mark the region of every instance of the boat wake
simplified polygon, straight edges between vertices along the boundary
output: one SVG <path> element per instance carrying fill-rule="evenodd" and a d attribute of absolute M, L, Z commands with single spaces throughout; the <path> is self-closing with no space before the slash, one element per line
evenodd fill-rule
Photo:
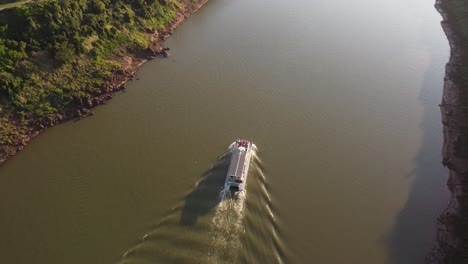
<path fill-rule="evenodd" d="M 249 182 L 250 186 L 249 191 L 249 198 L 246 202 L 245 218 L 244 222 L 245 232 L 244 246 L 246 250 L 242 256 L 241 263 L 250 263 L 254 262 L 261 263 L 286 263 L 285 259 L 290 259 L 290 255 L 285 244 L 280 232 L 280 227 L 275 212 L 274 205 L 269 188 L 264 166 L 257 153 L 254 153 L 252 171 L 250 177 L 254 179 Z"/>
<path fill-rule="evenodd" d="M 229 156 L 222 156 L 218 162 L 196 183 L 194 189 L 177 205 L 172 208 L 164 218 L 133 247 L 123 254 L 119 264 L 175 263 L 284 263 L 285 255 L 285 247 L 282 241 L 274 212 L 273 205 L 268 189 L 267 180 L 260 160 L 254 151 L 249 174 L 250 174 L 246 191 L 235 191 L 223 188 L 229 162 Z"/>
<path fill-rule="evenodd" d="M 228 188 L 222 190 L 220 194 L 220 199 L 221 201 L 213 213 L 212 224 L 210 232 L 211 242 L 210 248 L 208 254 L 208 263 L 227 263 L 231 262 L 238 263 L 240 259 L 239 257 L 242 253 L 243 248 L 241 239 L 245 232 L 243 222 L 245 211 L 246 191 L 236 192 L 231 192 Z"/>

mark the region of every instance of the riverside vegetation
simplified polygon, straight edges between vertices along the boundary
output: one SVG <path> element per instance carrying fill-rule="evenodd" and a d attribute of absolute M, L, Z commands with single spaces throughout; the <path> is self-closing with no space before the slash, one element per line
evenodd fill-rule
<path fill-rule="evenodd" d="M 0 163 L 12 155 L 43 129 L 65 119 L 81 115 L 80 109 L 85 110 L 103 101 L 97 97 L 107 95 L 104 99 L 108 99 L 115 85 L 124 82 L 122 76 L 129 73 L 133 59 L 156 54 L 164 37 L 160 35 L 181 15 L 186 17 L 205 1 L 194 0 L 45 0 L 31 2 L 20 6 L 0 11 Z M 3 4 L 9 0 L 1 0 Z"/>

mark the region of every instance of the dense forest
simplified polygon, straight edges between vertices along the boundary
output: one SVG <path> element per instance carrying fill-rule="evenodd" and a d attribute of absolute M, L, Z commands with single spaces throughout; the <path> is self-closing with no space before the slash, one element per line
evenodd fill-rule
<path fill-rule="evenodd" d="M 94 93 L 99 93 L 103 85 L 114 72 L 121 70 L 121 58 L 128 54 L 134 54 L 149 48 L 151 41 L 151 33 L 164 28 L 174 17 L 177 10 L 183 7 L 184 1 L 168 0 L 47 0 L 36 1 L 17 7 L 0 11 L 0 145 L 9 144 L 18 134 L 18 127 L 33 125 L 48 117 L 64 111 Z"/>

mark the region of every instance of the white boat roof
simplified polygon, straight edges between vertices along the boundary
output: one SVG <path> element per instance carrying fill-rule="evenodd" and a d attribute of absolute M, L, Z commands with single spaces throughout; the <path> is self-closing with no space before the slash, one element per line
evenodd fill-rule
<path fill-rule="evenodd" d="M 231 160 L 228 173 L 229 176 L 233 176 L 237 178 L 238 178 L 242 177 L 243 169 L 245 161 L 246 155 L 246 151 L 244 151 L 240 149 L 236 149 L 232 154 Z"/>

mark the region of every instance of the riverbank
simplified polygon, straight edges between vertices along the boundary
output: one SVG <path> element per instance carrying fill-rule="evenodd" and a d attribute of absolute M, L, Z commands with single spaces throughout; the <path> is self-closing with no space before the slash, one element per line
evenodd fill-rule
<path fill-rule="evenodd" d="M 438 219 L 438 226 L 436 242 L 426 259 L 426 263 L 436 264 L 455 264 L 468 262 L 468 143 L 468 103 L 467 79 L 468 55 L 466 49 L 468 45 L 468 24 L 463 18 L 468 15 L 468 3 L 455 0 L 437 0 L 435 7 L 443 17 L 442 26 L 450 43 L 451 51 L 450 59 L 446 66 L 442 101 L 440 106 L 442 117 L 444 141 L 443 150 L 443 163 L 449 170 L 449 179 L 447 184 L 451 192 L 451 198 L 447 208 Z"/>
<path fill-rule="evenodd" d="M 4 9 L 6 9 L 14 7 L 30 2 L 32 0 L 25 0 L 27 1 L 22 1 L 7 3 L 0 3 L 0 11 Z"/>
<path fill-rule="evenodd" d="M 126 82 L 135 78 L 135 73 L 140 66 L 149 60 L 159 57 L 164 57 L 168 56 L 168 51 L 162 47 L 163 43 L 182 22 L 201 7 L 207 0 L 189 0 L 185 1 L 181 1 L 172 19 L 165 25 L 163 29 L 151 30 L 142 33 L 149 37 L 150 43 L 147 48 L 135 50 L 122 56 L 118 48 L 114 54 L 110 54 L 109 57 L 113 65 L 119 65 L 119 69 L 113 71 L 108 75 L 100 86 L 85 93 L 78 96 L 73 96 L 73 101 L 61 110 L 45 115 L 39 119 L 32 120 L 34 116 L 26 116 L 26 122 L 24 113 L 16 114 L 9 114 L 0 107 L 0 164 L 13 156 L 24 148 L 31 140 L 37 136 L 47 128 L 63 122 L 75 119 L 80 119 L 92 115 L 92 107 L 102 104 L 112 98 L 113 93 L 125 89 Z M 67 80 L 63 80 L 63 85 L 66 85 Z"/>

